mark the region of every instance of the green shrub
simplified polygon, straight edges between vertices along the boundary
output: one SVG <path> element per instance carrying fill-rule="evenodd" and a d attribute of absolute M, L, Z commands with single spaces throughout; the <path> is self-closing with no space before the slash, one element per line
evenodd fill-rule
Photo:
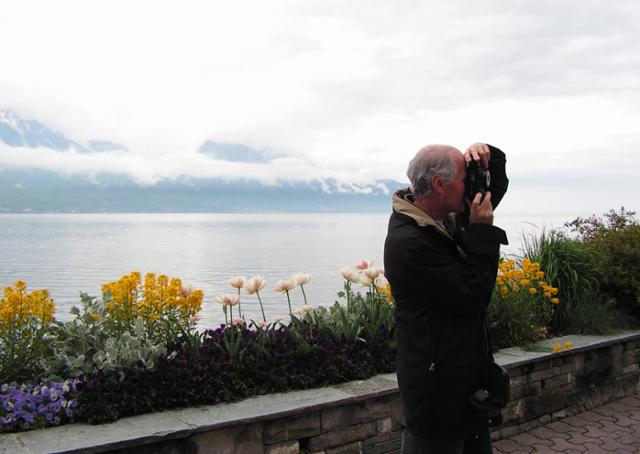
<path fill-rule="evenodd" d="M 586 218 L 578 218 L 566 225 L 576 234 L 578 239 L 594 251 L 598 272 L 599 288 L 609 298 L 615 299 L 617 307 L 636 320 L 640 320 L 640 225 L 633 212 L 621 208 L 619 213 L 612 210 L 604 214 L 604 218 L 593 216 Z"/>

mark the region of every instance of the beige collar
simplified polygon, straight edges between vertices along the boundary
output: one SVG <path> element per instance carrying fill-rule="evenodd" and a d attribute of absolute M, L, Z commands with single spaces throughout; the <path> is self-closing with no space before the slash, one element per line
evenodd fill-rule
<path fill-rule="evenodd" d="M 435 227 L 437 231 L 454 241 L 450 233 L 444 228 L 444 224 L 450 223 L 455 221 L 455 216 L 450 214 L 449 218 L 443 224 L 436 221 L 425 212 L 413 204 L 413 196 L 409 187 L 407 188 L 396 191 L 393 195 L 393 209 L 397 212 L 405 215 L 413 219 L 421 227 L 431 226 Z"/>

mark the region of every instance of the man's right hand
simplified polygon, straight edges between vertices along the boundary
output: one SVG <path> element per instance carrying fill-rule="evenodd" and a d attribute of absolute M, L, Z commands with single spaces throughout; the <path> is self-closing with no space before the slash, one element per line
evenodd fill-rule
<path fill-rule="evenodd" d="M 493 209 L 491 203 L 491 192 L 486 192 L 483 198 L 481 193 L 477 193 L 474 199 L 470 204 L 470 208 L 469 223 L 480 223 L 492 225 L 493 223 Z"/>

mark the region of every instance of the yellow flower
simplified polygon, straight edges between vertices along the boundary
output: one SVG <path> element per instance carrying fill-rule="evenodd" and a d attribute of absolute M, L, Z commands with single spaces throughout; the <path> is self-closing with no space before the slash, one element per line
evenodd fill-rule
<path fill-rule="evenodd" d="M 509 292 L 508 288 L 505 286 L 500 286 L 499 289 L 502 296 L 506 296 Z"/>
<path fill-rule="evenodd" d="M 569 350 L 573 348 L 573 346 L 572 342 L 568 341 L 565 341 L 563 345 L 566 350 Z"/>
<path fill-rule="evenodd" d="M 178 314 L 178 324 L 187 324 L 191 322 L 200 310 L 203 297 L 202 291 L 183 287 L 181 280 L 163 275 L 156 275 L 152 273 L 147 273 L 142 285 L 139 272 L 133 272 L 128 275 L 122 276 L 119 280 L 107 283 L 102 286 L 103 297 L 109 318 L 122 322 L 129 323 L 136 318 L 140 318 L 148 322 L 155 322 L 161 319 L 173 318 Z"/>
<path fill-rule="evenodd" d="M 529 287 L 531 285 L 531 281 L 528 279 L 523 279 L 520 281 L 520 285 L 524 287 Z"/>
<path fill-rule="evenodd" d="M 3 288 L 3 295 L 0 299 L 0 332 L 6 329 L 19 329 L 45 324 L 53 321 L 55 310 L 55 303 L 50 299 L 48 290 L 35 290 L 30 293 L 27 290 L 26 282 L 19 280 L 14 283 L 13 287 L 9 286 Z"/>
<path fill-rule="evenodd" d="M 386 286 L 385 287 L 384 292 L 388 300 L 389 301 L 393 301 L 393 297 L 391 291 L 391 287 L 390 283 L 387 282 Z"/>
<path fill-rule="evenodd" d="M 553 344 L 552 349 L 554 353 L 560 352 L 562 350 L 562 346 L 559 344 Z"/>
<path fill-rule="evenodd" d="M 557 298 L 552 298 L 551 301 L 551 303 L 556 304 L 557 304 L 561 301 Z"/>
<path fill-rule="evenodd" d="M 532 295 L 536 295 L 537 293 L 537 289 L 533 287 L 529 288 L 529 293 Z"/>

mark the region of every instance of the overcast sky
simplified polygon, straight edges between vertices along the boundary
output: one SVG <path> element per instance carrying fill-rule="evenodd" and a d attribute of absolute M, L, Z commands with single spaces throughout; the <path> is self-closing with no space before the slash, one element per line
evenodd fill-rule
<path fill-rule="evenodd" d="M 495 144 L 508 154 L 511 189 L 502 209 L 514 213 L 594 213 L 622 206 L 639 210 L 640 125 L 640 3 L 636 0 L 373 1 L 329 0 L 271 1 L 41 1 L 23 0 L 3 3 L 0 19 L 1 62 L 0 69 L 0 106 L 39 121 L 80 142 L 96 139 L 126 144 L 131 154 L 88 157 L 73 153 L 55 156 L 43 149 L 18 156 L 14 150 L 0 149 L 0 164 L 45 166 L 72 171 L 107 169 L 128 173 L 145 183 L 182 174 L 205 176 L 253 176 L 269 180 L 326 177 L 362 182 L 388 178 L 404 181 L 407 162 L 426 143 L 447 143 L 462 149 L 477 141 Z M 197 155 L 198 146 L 210 139 L 220 142 L 241 143 L 284 156 L 271 164 L 225 165 Z"/>

